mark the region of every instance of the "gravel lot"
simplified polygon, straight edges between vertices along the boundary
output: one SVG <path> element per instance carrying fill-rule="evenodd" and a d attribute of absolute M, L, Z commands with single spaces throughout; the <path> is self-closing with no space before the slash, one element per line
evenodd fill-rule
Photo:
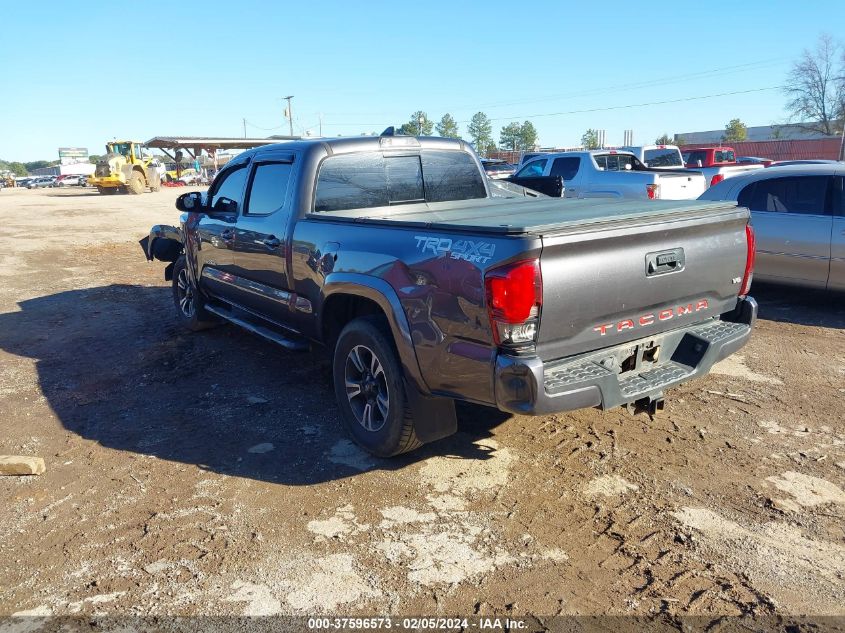
<path fill-rule="evenodd" d="M 146 263 L 137 242 L 154 223 L 177 223 L 176 189 L 140 196 L 100 196 L 93 190 L 3 190 L 0 194 L 0 433 L 0 454 L 41 455 L 48 465 L 42 477 L 0 477 L 0 614 L 358 614 L 523 615 L 528 614 L 845 615 L 845 298 L 756 286 L 762 317 L 750 344 L 707 377 L 667 393 L 667 409 L 655 418 L 594 410 L 532 418 L 507 415 L 477 406 L 459 407 L 459 434 L 397 460 L 376 460 L 358 450 L 340 431 L 325 353 L 288 353 L 229 326 L 194 335 L 177 329 L 162 263 Z"/>

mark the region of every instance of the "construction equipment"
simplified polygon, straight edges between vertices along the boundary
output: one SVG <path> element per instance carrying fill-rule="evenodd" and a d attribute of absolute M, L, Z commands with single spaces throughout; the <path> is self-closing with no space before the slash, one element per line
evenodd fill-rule
<path fill-rule="evenodd" d="M 94 175 L 88 178 L 88 184 L 96 187 L 101 194 L 128 193 L 137 195 L 145 192 L 148 187 L 152 191 L 160 191 L 163 167 L 157 163 L 155 158 L 142 152 L 143 146 L 139 141 L 121 141 L 115 140 L 106 144 L 107 155 L 97 163 Z"/>

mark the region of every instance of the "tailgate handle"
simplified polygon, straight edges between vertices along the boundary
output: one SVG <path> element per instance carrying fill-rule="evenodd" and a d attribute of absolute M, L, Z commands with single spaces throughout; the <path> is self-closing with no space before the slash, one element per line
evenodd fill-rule
<path fill-rule="evenodd" d="M 678 272 L 684 269 L 685 265 L 685 257 L 683 248 L 680 247 L 663 251 L 648 253 L 645 259 L 647 277 L 655 276 L 668 273 Z"/>

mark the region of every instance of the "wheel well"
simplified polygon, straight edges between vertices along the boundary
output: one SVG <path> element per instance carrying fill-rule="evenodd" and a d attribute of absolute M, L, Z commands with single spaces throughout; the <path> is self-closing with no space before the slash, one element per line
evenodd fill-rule
<path fill-rule="evenodd" d="M 340 333 L 347 324 L 355 318 L 372 315 L 385 317 L 385 313 L 379 305 L 374 301 L 360 296 L 338 293 L 327 298 L 323 305 L 322 335 L 324 343 L 329 347 L 333 346 Z"/>

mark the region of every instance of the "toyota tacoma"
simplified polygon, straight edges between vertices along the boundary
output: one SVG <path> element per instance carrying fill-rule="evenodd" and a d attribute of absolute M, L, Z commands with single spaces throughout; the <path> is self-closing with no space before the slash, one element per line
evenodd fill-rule
<path fill-rule="evenodd" d="M 237 156 L 222 168 L 207 191 L 182 194 L 175 205 L 182 213 L 180 226 L 155 226 L 141 242 L 147 259 L 168 262 L 164 277 L 171 282 L 177 318 L 192 331 L 223 322 L 233 323 L 290 349 L 305 350 L 315 343 L 328 347 L 332 357 L 333 383 L 342 420 L 355 442 L 378 456 L 393 456 L 456 432 L 455 400 L 474 402 L 517 414 L 535 415 L 587 407 L 660 409 L 666 389 L 707 373 L 713 364 L 743 346 L 749 338 L 758 308 L 749 294 L 755 244 L 748 211 L 732 202 L 591 199 L 573 200 L 538 197 L 516 187 L 495 189 L 470 146 L 459 140 L 384 135 L 377 137 L 307 140 L 260 147 Z"/>

